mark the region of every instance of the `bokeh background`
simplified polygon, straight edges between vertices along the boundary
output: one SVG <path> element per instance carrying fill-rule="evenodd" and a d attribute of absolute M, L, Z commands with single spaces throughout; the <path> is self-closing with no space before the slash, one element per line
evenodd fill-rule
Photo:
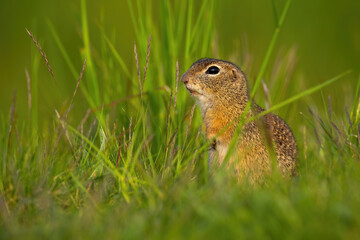
<path fill-rule="evenodd" d="M 81 10 L 79 1 L 48 1 L 40 0 L 24 1 L 1 1 L 0 14 L 0 111 L 7 114 L 11 103 L 13 89 L 17 89 L 17 115 L 26 116 L 27 102 L 25 68 L 31 69 L 35 49 L 34 44 L 26 33 L 25 27 L 32 32 L 46 53 L 55 74 L 58 85 L 55 87 L 42 59 L 39 66 L 39 112 L 45 116 L 53 113 L 53 106 L 59 104 L 73 93 L 74 81 L 70 71 L 67 67 L 47 23 L 52 23 L 57 31 L 76 68 L 80 70 L 82 65 L 81 54 L 83 46 L 81 35 Z M 304 82 L 304 89 L 326 80 L 348 69 L 353 69 L 352 74 L 323 90 L 323 95 L 332 97 L 334 111 L 342 111 L 344 106 L 352 103 L 354 91 L 360 70 L 360 1 L 297 0 L 292 2 L 273 54 L 272 61 L 283 51 L 293 51 L 295 64 L 295 74 L 301 75 Z M 220 58 L 231 60 L 244 67 L 250 81 L 255 79 L 276 25 L 271 0 L 260 0 L 256 1 L 242 0 L 235 1 L 225 0 L 216 2 L 214 25 L 216 50 Z M 95 47 L 102 39 L 98 25 L 101 25 L 112 38 L 118 51 L 130 69 L 135 69 L 133 45 L 136 40 L 127 2 L 123 0 L 117 1 L 107 0 L 103 1 L 87 1 L 88 21 L 91 42 Z M 162 23 L 157 18 L 158 1 L 152 1 L 152 9 L 155 22 Z M 282 9 L 285 1 L 275 1 L 278 14 Z M 310 99 L 320 103 L 322 99 L 318 93 Z M 240 59 L 245 53 L 250 63 L 244 64 Z M 180 74 L 190 66 L 184 66 L 180 58 Z M 194 61 L 203 56 L 190 56 Z M 269 69 L 263 78 L 269 77 Z"/>

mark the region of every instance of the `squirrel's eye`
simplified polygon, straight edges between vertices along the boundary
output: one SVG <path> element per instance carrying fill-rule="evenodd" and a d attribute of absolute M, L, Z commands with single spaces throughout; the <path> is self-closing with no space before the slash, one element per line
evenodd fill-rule
<path fill-rule="evenodd" d="M 220 69 L 218 67 L 214 66 L 210 66 L 205 73 L 208 74 L 210 74 L 215 75 L 219 73 Z"/>

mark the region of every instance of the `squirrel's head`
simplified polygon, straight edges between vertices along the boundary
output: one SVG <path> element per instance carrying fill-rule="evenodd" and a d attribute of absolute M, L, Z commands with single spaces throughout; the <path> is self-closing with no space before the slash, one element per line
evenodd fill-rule
<path fill-rule="evenodd" d="M 189 92 L 198 100 L 201 105 L 205 105 L 212 104 L 219 101 L 224 103 L 224 101 L 232 102 L 240 97 L 247 100 L 247 82 L 244 74 L 235 64 L 221 60 L 205 58 L 195 62 L 181 78 L 182 81 Z"/>

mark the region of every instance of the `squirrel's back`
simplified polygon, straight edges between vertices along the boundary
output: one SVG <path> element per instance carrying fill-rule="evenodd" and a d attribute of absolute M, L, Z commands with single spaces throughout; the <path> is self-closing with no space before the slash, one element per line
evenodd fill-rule
<path fill-rule="evenodd" d="M 277 115 L 270 113 L 263 117 L 266 127 L 267 132 L 269 132 L 264 135 L 270 134 L 270 136 L 274 145 L 275 150 L 277 159 L 278 167 L 280 171 L 284 176 L 286 173 L 293 174 L 295 170 L 295 163 L 297 156 L 297 147 L 296 143 L 295 138 L 290 128 L 286 122 L 281 118 Z"/>

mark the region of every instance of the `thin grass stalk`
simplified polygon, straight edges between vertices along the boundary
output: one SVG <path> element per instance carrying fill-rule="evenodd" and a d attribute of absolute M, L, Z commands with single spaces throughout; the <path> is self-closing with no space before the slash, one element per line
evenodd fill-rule
<path fill-rule="evenodd" d="M 192 20 L 193 4 L 193 0 L 188 0 L 188 4 L 187 19 L 186 31 L 185 40 L 185 64 L 186 66 L 190 64 L 188 64 L 190 54 L 191 38 Z"/>
<path fill-rule="evenodd" d="M 144 69 L 143 78 L 143 86 L 145 86 L 145 83 L 146 75 L 149 63 L 150 51 L 150 47 L 152 36 L 152 35 L 151 33 L 148 39 L 147 49 L 146 62 Z"/>
<path fill-rule="evenodd" d="M 360 113 L 360 102 L 359 98 L 360 86 L 360 73 L 358 79 L 358 80 L 356 88 L 355 95 L 353 103 L 353 106 L 351 114 L 351 118 L 354 119 L 354 124 L 356 124 L 358 122 Z"/>
<path fill-rule="evenodd" d="M 197 18 L 194 26 L 191 26 L 192 31 L 190 39 L 190 43 L 192 43 L 200 30 L 201 21 L 204 15 L 205 11 L 206 8 L 207 10 L 209 0 L 204 0 L 201 5 L 200 10 L 197 15 Z"/>
<path fill-rule="evenodd" d="M 271 0 L 273 12 L 275 23 L 276 26 L 278 26 L 279 22 L 278 17 L 277 10 L 275 2 L 275 0 Z"/>
<path fill-rule="evenodd" d="M 191 164 L 193 168 L 194 170 L 195 168 L 195 162 L 194 162 L 196 157 L 197 151 L 198 153 L 198 148 L 196 148 L 193 156 L 191 160 Z M 198 142 L 198 139 L 200 135 L 201 131 L 201 127 L 200 126 L 197 132 L 197 134 L 195 138 L 195 142 Z M 206 166 L 205 167 L 206 169 Z"/>
<path fill-rule="evenodd" d="M 60 122 L 60 126 L 62 126 L 62 128 L 65 133 L 66 138 L 72 150 L 74 150 L 73 145 L 71 142 L 69 134 L 66 128 L 61 116 L 57 110 L 55 108 L 55 111 L 56 115 Z M 61 135 L 62 134 L 58 135 L 61 136 Z"/>
<path fill-rule="evenodd" d="M 255 83 L 252 90 L 251 95 L 252 99 L 254 97 L 256 92 L 267 66 L 274 47 L 281 29 L 288 11 L 291 1 L 292 0 L 287 0 L 286 2 L 280 18 L 274 32 L 268 48 L 263 61 L 258 75 L 255 81 Z"/>
<path fill-rule="evenodd" d="M 48 25 L 52 34 L 59 49 L 61 53 L 64 58 L 66 63 L 70 70 L 73 76 L 75 81 L 78 81 L 78 77 L 79 75 L 75 68 L 75 67 L 69 56 L 56 31 L 54 27 L 50 21 L 48 21 Z M 85 86 L 86 85 L 80 85 L 80 88 L 87 101 L 92 108 L 95 108 L 96 106 L 93 100 Z"/>
<path fill-rule="evenodd" d="M 121 134 L 120 132 L 118 139 L 118 153 L 116 163 L 116 168 L 118 168 L 118 166 L 121 156 Z"/>
<path fill-rule="evenodd" d="M 203 45 L 202 43 L 201 54 L 203 56 L 207 56 L 205 55 L 213 54 L 212 51 L 212 47 L 211 45 L 214 40 L 213 34 L 214 30 L 214 12 L 215 2 L 212 0 L 211 0 L 209 9 L 207 11 L 208 16 L 205 20 L 205 17 L 203 20 L 207 23 L 205 28 L 203 29 L 204 33 L 204 38 L 205 40 Z"/>
<path fill-rule="evenodd" d="M 345 107 L 345 111 L 348 122 L 350 126 L 350 130 L 351 134 L 354 133 L 353 124 L 351 120 L 350 114 L 349 113 L 347 107 Z"/>
<path fill-rule="evenodd" d="M 172 158 L 174 155 L 175 138 L 178 132 L 178 128 L 176 128 L 169 141 L 166 147 L 166 157 L 168 157 L 166 162 L 167 164 L 165 165 L 170 166 L 171 164 L 170 165 Z"/>
<path fill-rule="evenodd" d="M 127 0 L 128 6 L 129 6 L 129 10 L 133 25 L 134 25 L 134 28 L 133 28 L 135 32 L 135 35 L 137 36 L 141 35 L 139 33 L 139 27 L 137 25 L 137 21 L 135 15 L 134 9 L 132 4 L 132 0 Z"/>
<path fill-rule="evenodd" d="M 176 105 L 177 95 L 178 88 L 179 72 L 179 65 L 177 60 L 176 63 L 176 73 L 175 88 L 174 101 L 174 105 L 173 110 L 175 114 L 176 109 Z"/>
<path fill-rule="evenodd" d="M 327 109 L 327 111 L 325 111 L 326 117 L 325 119 L 329 120 L 330 119 L 329 112 L 329 106 L 327 104 L 329 103 L 326 103 L 324 95 L 322 90 L 320 90 L 321 99 L 323 104 L 324 109 Z M 317 116 L 317 117 L 321 122 L 323 127 L 324 126 L 325 128 L 325 123 L 323 121 L 320 117 L 321 116 Z M 332 130 L 331 128 L 330 130 Z"/>
<path fill-rule="evenodd" d="M 142 91 L 142 85 L 141 80 L 140 69 L 138 56 L 137 52 L 136 43 L 134 43 L 134 55 L 136 63 L 137 71 L 138 80 L 139 86 L 139 90 L 140 94 L 141 102 L 143 102 Z"/>
<path fill-rule="evenodd" d="M 179 16 L 176 22 L 177 23 L 177 27 L 176 38 L 180 38 L 184 36 L 183 34 L 184 32 L 184 27 L 186 16 L 186 7 L 187 1 L 185 0 L 181 1 L 179 1 L 177 2 L 181 5 L 179 6 L 175 6 L 175 9 L 178 9 Z"/>
<path fill-rule="evenodd" d="M 47 23 L 52 34 L 58 47 L 64 58 L 71 72 L 75 79 L 79 78 L 78 77 L 78 74 L 74 65 L 71 60 L 71 59 L 66 51 L 66 50 L 60 39 L 60 38 L 55 29 L 51 21 L 47 19 Z"/>
<path fill-rule="evenodd" d="M 305 162 L 306 170 L 307 168 L 307 162 L 308 158 L 307 154 L 308 150 L 307 139 L 307 133 L 306 129 L 307 129 L 304 125 L 302 129 L 303 137 L 303 153 Z"/>
<path fill-rule="evenodd" d="M 100 29 L 105 40 L 107 44 L 110 49 L 111 52 L 120 66 L 122 70 L 126 75 L 126 76 L 130 78 L 131 76 L 130 72 L 129 72 L 128 68 L 125 63 L 125 62 L 108 37 L 105 32 L 102 26 L 101 27 L 99 23 L 98 25 L 99 29 Z"/>
<path fill-rule="evenodd" d="M 87 138 L 89 138 L 91 133 L 95 127 L 97 122 L 97 121 L 96 117 L 92 122 L 87 132 L 87 135 L 86 133 Z"/>
<path fill-rule="evenodd" d="M 62 124 L 63 124 L 62 121 L 66 122 L 71 109 L 72 108 L 74 99 L 76 94 L 79 87 L 80 82 L 83 76 L 83 74 L 85 70 L 87 59 L 85 58 L 80 75 L 78 80 L 74 91 L 68 108 L 67 109 L 64 115 L 60 117 L 60 114 L 55 110 L 57 115 L 59 115 L 60 119 L 59 118 L 61 125 L 62 125 L 64 130 L 66 130 Z M 61 131 L 57 137 L 57 138 L 55 142 L 54 149 L 56 148 L 61 136 L 62 136 L 62 132 Z M 59 125 L 56 132 L 59 132 L 59 130 L 60 126 Z M 70 143 L 70 146 L 72 146 L 70 139 L 69 138 Z"/>
<path fill-rule="evenodd" d="M 184 145 L 183 152 L 185 149 L 185 144 L 190 130 L 192 123 L 194 112 L 195 112 L 196 104 L 194 104 L 191 110 L 190 116 L 189 118 L 189 122 L 185 135 L 184 141 Z"/>
<path fill-rule="evenodd" d="M 175 58 L 178 54 L 178 49 L 176 46 L 176 40 L 174 36 L 174 22 L 173 15 L 174 17 L 173 11 L 171 7 L 171 1 L 168 1 L 167 0 L 163 1 L 164 4 L 166 9 L 165 11 L 167 19 L 166 17 L 166 19 L 165 26 L 166 24 L 167 35 L 169 46 L 169 56 L 171 60 L 171 63 L 173 63 L 175 59 Z"/>
<path fill-rule="evenodd" d="M 124 146 L 123 144 L 124 148 L 124 152 L 127 152 L 128 148 L 128 146 L 126 140 L 126 131 L 124 125 L 123 128 L 123 132 L 122 130 L 123 134 L 123 138 Z"/>
<path fill-rule="evenodd" d="M 89 116 L 91 112 L 91 109 L 88 109 L 83 118 L 81 121 L 80 126 L 80 133 L 83 134 L 84 129 L 84 125 Z M 83 139 L 81 139 L 81 146 L 83 146 L 83 143 L 84 145 Z"/>
<path fill-rule="evenodd" d="M 70 105 L 72 105 L 76 94 L 79 87 L 80 82 L 83 76 L 86 66 L 87 58 L 85 58 L 80 75 L 78 80 L 74 91 L 71 99 Z M 70 106 L 69 107 L 70 109 Z"/>
<path fill-rule="evenodd" d="M 38 76 L 38 72 L 40 61 L 40 55 L 37 55 L 37 51 L 34 55 L 32 62 L 31 71 L 31 90 L 32 100 L 31 119 L 31 128 L 30 128 L 34 133 L 37 132 L 38 128 L 38 83 L 39 79 Z"/>
<path fill-rule="evenodd" d="M 328 110 L 329 116 L 328 116 L 331 122 L 332 118 L 332 109 L 331 98 L 329 94 L 328 99 Z"/>
<path fill-rule="evenodd" d="M 30 117 L 31 109 L 31 98 L 32 100 L 31 91 L 31 79 L 28 71 L 26 67 L 25 69 L 25 73 L 27 82 L 27 88 L 28 104 L 28 117 Z"/>
<path fill-rule="evenodd" d="M 130 117 L 129 128 L 129 135 L 128 140 L 129 138 L 128 143 L 129 141 L 129 147 L 131 145 L 132 141 L 132 117 Z"/>
<path fill-rule="evenodd" d="M 166 143 L 168 140 L 168 131 L 170 127 L 169 128 L 170 123 L 171 109 L 172 105 L 173 89 L 171 89 L 169 104 L 168 108 L 168 112 L 166 124 Z"/>
<path fill-rule="evenodd" d="M 145 16 L 143 17 L 138 17 L 139 26 L 141 31 L 140 39 L 138 40 L 144 40 L 146 35 L 145 27 L 143 19 L 146 18 L 146 17 L 143 11 L 142 6 L 142 5 L 139 0 L 136 0 L 137 11 L 139 16 Z"/>
<path fill-rule="evenodd" d="M 321 141 L 319 137 L 318 133 L 315 127 L 313 128 L 314 134 L 319 145 L 319 148 L 323 147 L 322 146 Z"/>
<path fill-rule="evenodd" d="M 52 69 L 47 58 L 45 53 L 42 49 L 41 47 L 36 40 L 32 33 L 26 28 L 24 29 L 26 30 L 28 34 L 31 38 L 34 43 L 42 56 L 48 69 L 48 70 L 50 73 L 55 83 L 56 83 L 55 77 Z"/>
<path fill-rule="evenodd" d="M 14 127 L 15 117 L 16 99 L 16 90 L 13 91 L 12 103 L 10 108 L 9 117 L 8 137 L 7 144 L 7 153 L 8 153 L 10 149 L 11 137 Z"/>

